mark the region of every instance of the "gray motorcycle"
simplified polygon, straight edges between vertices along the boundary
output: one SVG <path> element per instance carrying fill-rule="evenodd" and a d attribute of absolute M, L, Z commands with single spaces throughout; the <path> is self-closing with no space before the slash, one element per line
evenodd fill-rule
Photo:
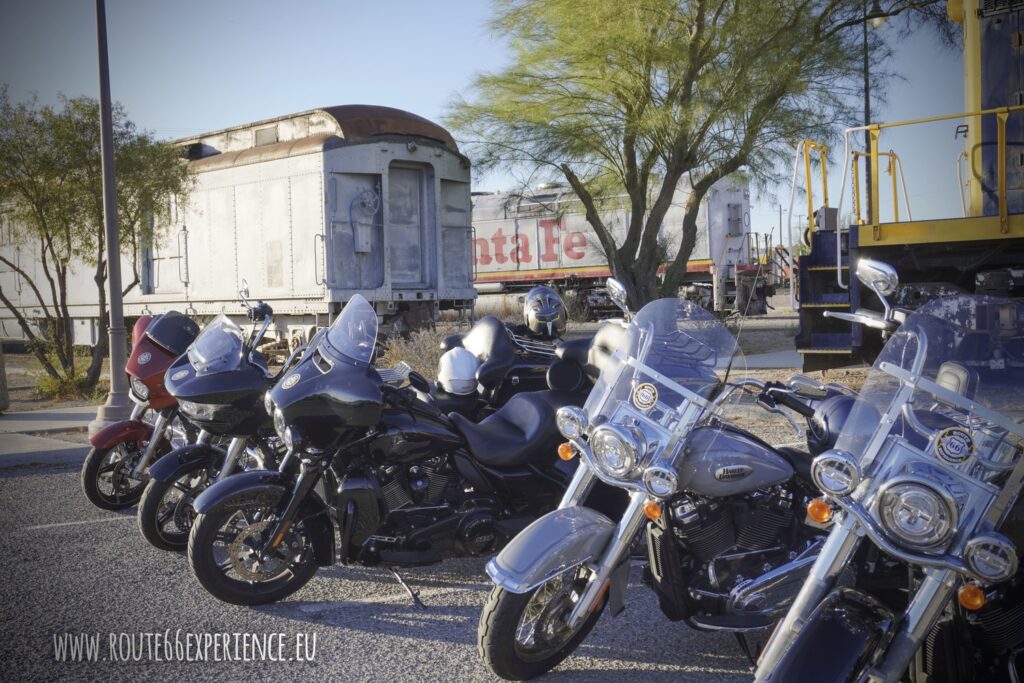
<path fill-rule="evenodd" d="M 830 533 L 803 587 L 762 654 L 756 674 L 757 681 L 1020 681 L 1024 670 L 1019 657 L 1024 648 L 1024 578 L 1017 562 L 1024 536 L 1024 505 L 1019 501 L 1024 472 L 1024 305 L 1004 299 L 964 295 L 935 299 L 904 318 L 897 331 L 895 309 L 864 317 L 892 334 L 869 375 L 834 448 L 813 460 L 812 475 L 833 516 Z M 883 298 L 896 289 L 896 272 L 884 264 L 862 260 L 857 267 L 859 278 Z"/>
<path fill-rule="evenodd" d="M 583 409 L 565 406 L 557 412 L 558 428 L 568 442 L 559 449 L 564 460 L 579 456 L 579 467 L 558 508 L 520 532 L 486 568 L 494 584 L 479 622 L 479 651 L 492 672 L 506 679 L 532 678 L 556 666 L 584 640 L 606 606 L 613 615 L 623 610 L 631 553 L 645 532 L 649 567 L 646 578 L 657 593 L 665 616 L 699 629 L 764 633 L 783 614 L 800 587 L 826 532 L 805 522 L 804 503 L 816 494 L 809 477 L 810 453 L 773 447 L 726 418 L 727 397 L 736 389 L 755 390 L 763 407 L 776 412 L 784 405 L 806 416 L 815 415 L 814 401 L 828 397 L 829 391 L 799 377 L 792 387 L 748 380 L 726 385 L 729 369 L 739 365 L 736 339 L 714 316 L 691 302 L 668 299 L 648 304 L 629 322 L 626 338 L 606 364 Z M 630 501 L 620 520 L 614 521 L 580 503 L 598 480 L 629 491 Z M 622 292 L 612 280 L 608 291 Z"/>

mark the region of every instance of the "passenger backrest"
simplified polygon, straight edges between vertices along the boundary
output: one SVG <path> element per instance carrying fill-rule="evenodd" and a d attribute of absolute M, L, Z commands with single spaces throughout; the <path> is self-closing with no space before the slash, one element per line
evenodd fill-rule
<path fill-rule="evenodd" d="M 979 380 L 978 372 L 955 361 L 947 361 L 941 365 L 936 376 L 936 383 L 944 388 L 968 398 L 973 398 L 977 391 Z"/>

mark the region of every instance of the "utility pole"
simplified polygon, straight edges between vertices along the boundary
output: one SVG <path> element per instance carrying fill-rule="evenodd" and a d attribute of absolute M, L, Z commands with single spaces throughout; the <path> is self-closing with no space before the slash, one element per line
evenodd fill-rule
<path fill-rule="evenodd" d="M 106 25 L 104 0 L 96 0 L 100 102 L 102 186 L 104 201 L 104 216 L 107 252 L 107 283 L 109 291 L 109 321 L 110 389 L 106 402 L 99 408 L 96 418 L 90 425 L 89 432 L 94 433 L 106 424 L 129 417 L 132 408 L 128 395 L 128 383 L 125 371 L 127 345 L 123 314 L 119 232 L 117 209 L 113 141 L 112 109 L 110 91 Z"/>

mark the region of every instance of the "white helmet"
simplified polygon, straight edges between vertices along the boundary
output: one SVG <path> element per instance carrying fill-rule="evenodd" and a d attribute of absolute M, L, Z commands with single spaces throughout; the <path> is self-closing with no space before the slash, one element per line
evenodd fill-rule
<path fill-rule="evenodd" d="M 440 357 L 438 368 L 438 383 L 445 392 L 458 395 L 467 395 L 476 391 L 477 386 L 476 373 L 479 366 L 479 362 L 473 353 L 462 347 L 457 347 L 449 350 Z"/>

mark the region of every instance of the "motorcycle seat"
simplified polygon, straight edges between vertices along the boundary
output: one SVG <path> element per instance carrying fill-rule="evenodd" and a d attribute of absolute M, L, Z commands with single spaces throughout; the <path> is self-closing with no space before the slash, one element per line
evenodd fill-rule
<path fill-rule="evenodd" d="M 478 382 L 484 389 L 486 394 L 492 392 L 504 378 L 516 361 L 516 349 L 507 329 L 501 321 L 492 316 L 484 316 L 464 335 L 450 335 L 441 343 L 442 349 L 446 350 L 460 346 L 471 352 L 480 363 L 476 376 Z"/>
<path fill-rule="evenodd" d="M 796 475 L 802 479 L 809 482 L 812 481 L 810 471 L 814 455 L 800 449 L 789 447 L 779 447 L 775 449 L 777 453 L 787 460 L 794 469 Z"/>
<path fill-rule="evenodd" d="M 555 421 L 555 412 L 559 407 L 570 404 L 579 405 L 586 399 L 583 395 L 549 391 L 518 393 L 496 412 L 479 423 L 475 423 L 458 413 L 451 413 L 449 417 L 454 427 L 465 439 L 470 452 L 482 464 L 497 467 L 517 467 L 547 458 L 553 458 L 556 445 L 560 438 Z"/>

